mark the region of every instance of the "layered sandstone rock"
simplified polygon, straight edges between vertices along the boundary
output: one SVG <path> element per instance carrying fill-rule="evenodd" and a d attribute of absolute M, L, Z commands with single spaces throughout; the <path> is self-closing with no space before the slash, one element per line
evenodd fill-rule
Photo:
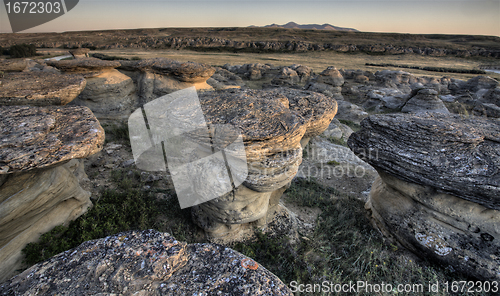
<path fill-rule="evenodd" d="M 29 105 L 36 106 L 59 105 L 63 105 L 67 104 L 76 98 L 82 91 L 87 83 L 81 75 L 67 75 L 43 72 L 23 72 L 19 73 L 6 73 L 3 78 L 0 78 L 1 83 L 0 92 L 0 105 Z"/>
<path fill-rule="evenodd" d="M 55 256 L 28 269 L 0 286 L 0 293 L 4 294 L 33 295 L 31 294 L 48 295 L 56 294 L 87 295 L 119 294 L 124 295 L 215 295 L 219 294 L 230 295 L 292 295 L 291 291 L 273 274 L 253 260 L 224 246 L 211 244 L 187 244 L 176 240 L 168 234 L 150 230 L 138 232 L 133 231 L 120 233 L 106 238 L 85 242 L 78 247 Z"/>
<path fill-rule="evenodd" d="M 373 219 L 383 232 L 393 237 L 403 245 L 426 257 L 434 259 L 472 276 L 483 279 L 500 279 L 500 257 L 498 253 L 500 246 L 500 174 L 500 125 L 499 121 L 480 118 L 463 118 L 457 115 L 429 114 L 424 113 L 412 115 L 399 114 L 372 116 L 362 122 L 362 130 L 352 135 L 347 143 L 355 153 L 376 168 L 381 177 L 373 186 L 367 206 L 372 212 Z"/>
<path fill-rule="evenodd" d="M 271 91 L 243 90 L 233 90 L 203 93 L 200 97 L 201 106 L 206 120 L 209 125 L 223 124 L 232 126 L 241 132 L 246 154 L 248 173 L 244 178 L 241 185 L 233 187 L 232 191 L 217 198 L 196 206 L 193 210 L 193 217 L 212 239 L 225 242 L 243 239 L 244 232 L 255 226 L 263 227 L 271 222 L 277 213 L 283 213 L 284 209 L 279 209 L 279 199 L 286 188 L 296 174 L 302 158 L 301 141 L 305 134 L 312 137 L 322 133 L 336 113 L 336 102 L 325 96 L 309 92 L 279 88 Z M 237 180 L 241 178 L 237 172 L 232 178 Z M 301 116 L 294 109 L 300 110 Z M 203 142 L 201 137 L 197 142 Z"/>
<path fill-rule="evenodd" d="M 91 206 L 90 193 L 83 190 L 78 183 L 87 177 L 83 170 L 83 163 L 76 159 L 86 157 L 101 150 L 104 140 L 104 131 L 90 110 L 84 107 L 47 107 L 5 106 L 0 108 L 0 259 L 0 281 L 8 278 L 20 267 L 22 259 L 21 251 L 28 242 L 36 241 L 41 234 L 49 231 L 57 225 L 65 224 L 83 214 Z"/>

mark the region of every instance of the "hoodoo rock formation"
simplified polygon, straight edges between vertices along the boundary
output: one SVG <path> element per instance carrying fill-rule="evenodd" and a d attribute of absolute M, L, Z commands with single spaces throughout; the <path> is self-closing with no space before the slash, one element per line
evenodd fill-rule
<path fill-rule="evenodd" d="M 373 185 L 367 207 L 371 210 L 373 219 L 382 232 L 395 239 L 408 248 L 425 257 L 431 258 L 462 272 L 481 279 L 500 279 L 500 123 L 496 120 L 475 117 L 465 118 L 458 115 L 447 115 L 435 113 L 422 113 L 409 115 L 400 114 L 371 116 L 362 122 L 362 130 L 352 135 L 348 141 L 349 147 L 360 157 L 372 165 L 379 172 L 380 177 Z"/>
<path fill-rule="evenodd" d="M 244 90 L 231 90 L 203 93 L 200 97 L 201 106 L 208 124 L 229 124 L 240 130 L 243 138 L 248 166 L 248 175 L 241 185 L 225 195 L 196 206 L 193 210 L 194 219 L 213 240 L 229 242 L 242 239 L 245 234 L 255 226 L 263 227 L 272 221 L 278 212 L 287 211 L 279 206 L 279 199 L 297 172 L 302 158 L 301 140 L 306 136 L 313 137 L 322 133 L 328 126 L 336 112 L 336 102 L 332 99 L 317 93 L 287 89 L 278 89 L 270 91 Z"/>
<path fill-rule="evenodd" d="M 293 295 L 286 285 L 273 274 L 253 260 L 227 247 L 213 244 L 188 244 L 178 241 L 168 234 L 150 230 L 138 232 L 133 231 L 120 233 L 106 238 L 85 242 L 73 249 L 57 255 L 46 261 L 33 266 L 0 286 L 0 295 L 52 295 L 56 294 L 83 295 L 171 295 L 274 295 L 289 296 Z"/>
<path fill-rule="evenodd" d="M 100 151 L 104 142 L 104 131 L 90 110 L 84 107 L 60 107 L 0 106 L 0 263 L 0 281 L 7 279 L 20 267 L 22 258 L 21 251 L 25 245 L 38 239 L 39 235 L 49 231 L 57 225 L 65 224 L 83 214 L 91 205 L 90 194 L 81 188 L 79 182 L 86 177 L 82 164 L 79 160 Z"/>

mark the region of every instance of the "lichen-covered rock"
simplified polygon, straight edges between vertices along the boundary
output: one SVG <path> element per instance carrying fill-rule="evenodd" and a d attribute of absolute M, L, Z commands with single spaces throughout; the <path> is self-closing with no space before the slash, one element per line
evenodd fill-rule
<path fill-rule="evenodd" d="M 432 89 L 420 89 L 415 96 L 411 97 L 406 103 L 401 110 L 402 112 L 407 113 L 433 112 L 446 114 L 450 113 L 442 101 L 438 96 L 438 92 Z"/>
<path fill-rule="evenodd" d="M 120 62 L 116 61 L 108 61 L 95 58 L 77 58 L 79 59 L 65 60 L 58 60 L 60 61 L 51 60 L 47 61 L 47 65 L 52 66 L 64 72 L 71 74 L 81 74 L 86 78 L 93 77 L 97 76 L 107 71 L 111 70 L 120 66 Z"/>
<path fill-rule="evenodd" d="M 273 274 L 253 260 L 224 246 L 208 244 L 187 244 L 179 241 L 167 234 L 151 230 L 138 232 L 134 231 L 121 233 L 102 239 L 85 242 L 78 247 L 55 256 L 48 260 L 34 266 L 6 282 L 0 286 L 0 293 L 5 294 L 28 295 L 36 294 L 41 295 L 65 294 L 70 295 L 97 295 L 113 293 L 127 295 L 219 295 L 293 295 L 289 289 Z"/>
<path fill-rule="evenodd" d="M 484 279 L 500 279 L 499 229 L 500 209 L 500 121 L 483 118 L 464 118 L 458 115 L 447 115 L 436 113 L 376 115 L 371 116 L 362 122 L 362 129 L 349 137 L 348 144 L 352 151 L 373 166 L 379 173 L 381 177 L 373 186 L 367 206 L 372 212 L 373 219 L 380 229 L 389 236 L 395 237 L 399 242 L 423 256 L 438 260 L 472 276 Z"/>
<path fill-rule="evenodd" d="M 151 72 L 154 73 L 169 76 L 173 76 L 177 81 L 192 83 L 204 82 L 215 73 L 215 69 L 207 65 L 193 62 L 181 62 L 164 58 L 157 58 L 153 59 L 147 59 L 136 61 L 120 61 L 121 64 L 120 69 L 131 71 Z"/>
<path fill-rule="evenodd" d="M 3 72 L 20 72 L 26 69 L 28 64 L 26 59 L 22 58 L 23 59 L 0 59 L 0 71 Z"/>
<path fill-rule="evenodd" d="M 0 175 L 28 171 L 28 170 L 44 168 L 76 158 L 84 158 L 101 150 L 104 142 L 104 131 L 95 117 L 87 107 L 40 107 L 18 106 L 0 106 Z"/>
<path fill-rule="evenodd" d="M 3 78 L 0 78 L 1 85 L 0 90 L 0 105 L 28 105 L 37 106 L 60 105 L 64 105 L 70 102 L 80 94 L 86 85 L 86 81 L 82 76 L 76 75 L 66 75 L 43 72 L 24 72 L 20 73 L 6 73 Z"/>

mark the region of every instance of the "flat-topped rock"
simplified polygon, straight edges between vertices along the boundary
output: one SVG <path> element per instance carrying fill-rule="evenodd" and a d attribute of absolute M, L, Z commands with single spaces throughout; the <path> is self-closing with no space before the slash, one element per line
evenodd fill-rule
<path fill-rule="evenodd" d="M 500 122 L 477 117 L 463 118 L 459 115 L 425 114 L 412 115 L 398 114 L 370 116 L 362 122 L 362 130 L 352 135 L 348 141 L 349 147 L 359 156 L 364 159 L 374 167 L 400 179 L 409 182 L 432 187 L 436 189 L 479 204 L 487 208 L 500 210 Z"/>
<path fill-rule="evenodd" d="M 111 70 L 120 66 L 120 62 L 116 61 L 108 61 L 95 58 L 79 58 L 77 59 L 65 60 L 61 60 L 57 61 L 51 60 L 47 61 L 47 65 L 52 66 L 64 72 L 72 74 L 72 73 L 84 75 L 82 76 L 86 77 L 92 77 L 97 76 L 107 71 Z"/>
<path fill-rule="evenodd" d="M 44 168 L 76 158 L 84 158 L 99 151 L 104 143 L 104 131 L 95 117 L 87 107 L 39 107 L 17 106 L 1 106 L 0 111 L 0 175 L 28 171 L 34 169 Z"/>
<path fill-rule="evenodd" d="M 60 105 L 64 105 L 70 102 L 80 94 L 86 85 L 85 79 L 79 75 L 67 75 L 44 72 L 24 72 L 20 73 L 6 73 L 3 78 L 0 78 L 1 83 L 0 92 L 0 105 L 30 105 L 37 106 Z"/>
<path fill-rule="evenodd" d="M 26 69 L 28 64 L 25 58 L 22 59 L 0 59 L 0 71 L 5 72 L 20 72 Z"/>
<path fill-rule="evenodd" d="M 193 83 L 200 82 L 204 82 L 210 78 L 215 73 L 215 69 L 207 65 L 193 62 L 181 62 L 164 58 L 155 58 L 153 59 L 147 59 L 136 61 L 120 61 L 121 64 L 120 69 L 130 71 L 152 72 L 157 74 L 174 76 L 177 79 L 182 82 L 188 82 Z"/>
<path fill-rule="evenodd" d="M 333 99 L 324 95 L 315 92 L 298 90 L 289 88 L 279 88 L 270 92 L 278 96 L 284 96 L 288 99 L 289 105 L 289 109 L 294 111 L 301 115 L 306 121 L 306 131 L 303 137 L 306 138 L 311 138 L 319 135 L 325 131 L 336 114 L 337 112 L 337 102 Z"/>
<path fill-rule="evenodd" d="M 129 295 L 249 295 L 293 295 L 286 285 L 277 277 L 255 261 L 227 247 L 211 244 L 187 244 L 176 240 L 170 235 L 152 230 L 138 232 L 132 231 L 117 234 L 106 238 L 85 242 L 78 247 L 55 256 L 30 268 L 19 275 L 0 285 L 0 294 L 35 295 L 69 294 L 74 295 L 100 295 L 114 293 L 125 293 Z"/>

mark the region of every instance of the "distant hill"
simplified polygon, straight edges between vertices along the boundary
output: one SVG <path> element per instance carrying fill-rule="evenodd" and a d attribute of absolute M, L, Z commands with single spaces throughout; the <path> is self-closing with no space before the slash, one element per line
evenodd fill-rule
<path fill-rule="evenodd" d="M 290 22 L 284 25 L 273 24 L 264 26 L 266 28 L 277 28 L 298 29 L 309 29 L 324 30 L 341 31 L 345 31 L 358 32 L 358 30 L 351 28 L 347 28 L 334 26 L 329 24 L 325 24 L 321 25 L 317 24 L 311 24 L 301 25 L 294 22 Z M 257 27 L 255 26 L 250 26 L 253 27 Z"/>

